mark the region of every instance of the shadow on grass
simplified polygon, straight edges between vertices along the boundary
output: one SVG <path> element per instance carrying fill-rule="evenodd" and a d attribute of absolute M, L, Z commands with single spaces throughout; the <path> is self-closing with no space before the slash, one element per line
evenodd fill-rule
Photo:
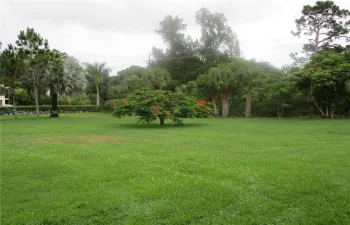
<path fill-rule="evenodd" d="M 151 124 L 143 123 L 137 123 L 133 124 L 115 124 L 112 126 L 121 128 L 140 129 L 174 129 L 181 128 L 183 129 L 197 127 L 201 127 L 209 125 L 210 124 L 194 123 L 187 123 L 183 125 L 168 124 L 162 125 L 161 125 L 157 123 L 149 123 Z"/>

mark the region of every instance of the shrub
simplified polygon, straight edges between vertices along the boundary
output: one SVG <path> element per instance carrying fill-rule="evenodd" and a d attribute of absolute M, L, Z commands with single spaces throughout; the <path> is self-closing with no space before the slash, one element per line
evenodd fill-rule
<path fill-rule="evenodd" d="M 59 110 L 59 113 L 71 113 L 90 112 L 101 112 L 104 110 L 103 109 L 100 105 L 99 107 L 94 105 L 60 105 L 58 106 Z M 34 106 L 17 106 L 16 109 L 16 113 L 19 114 L 35 114 L 36 112 L 36 107 Z M 41 114 L 50 114 L 51 109 L 51 105 L 39 105 L 39 110 Z M 0 115 L 8 115 L 13 114 L 13 107 L 0 107 Z"/>
<path fill-rule="evenodd" d="M 16 103 L 18 105 L 29 105 L 34 104 L 33 97 L 26 90 L 22 88 L 17 88 L 19 89 L 15 89 L 15 93 Z"/>
<path fill-rule="evenodd" d="M 107 112 L 113 112 L 114 108 L 115 110 L 116 102 L 119 100 L 115 99 L 117 100 L 110 100 L 105 102 L 103 106 L 103 110 Z"/>
<path fill-rule="evenodd" d="M 89 96 L 85 94 L 82 94 L 80 95 L 71 96 L 67 95 L 60 95 L 58 98 L 58 103 L 62 105 L 91 105 L 91 102 Z"/>
<path fill-rule="evenodd" d="M 71 103 L 73 105 L 91 105 L 91 101 L 89 97 L 88 96 L 84 94 L 85 95 L 81 95 L 75 96 L 73 97 Z"/>

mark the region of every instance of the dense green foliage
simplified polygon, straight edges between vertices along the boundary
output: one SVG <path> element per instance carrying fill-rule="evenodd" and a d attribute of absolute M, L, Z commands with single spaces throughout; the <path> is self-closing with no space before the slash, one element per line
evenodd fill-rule
<path fill-rule="evenodd" d="M 313 115 L 331 118 L 350 114 L 349 46 L 334 44 L 335 40 L 349 36 L 350 12 L 346 9 L 342 9 L 331 1 L 318 1 L 313 5 L 305 5 L 301 11 L 301 17 L 295 21 L 296 29 L 293 35 L 299 36 L 303 35 L 310 36 L 310 43 L 305 43 L 302 56 L 293 53 L 294 63 L 278 68 L 267 62 L 245 59 L 239 56 L 241 51 L 238 38 L 224 14 L 217 12 L 212 12 L 205 8 L 199 9 L 194 15 L 193 19 L 200 28 L 200 35 L 196 40 L 187 34 L 187 25 L 184 20 L 178 16 L 168 15 L 161 21 L 155 31 L 162 39 L 165 45 L 165 50 L 153 46 L 145 67 L 134 65 L 117 72 L 117 76 L 112 76 L 107 62 L 80 63 L 78 59 L 50 48 L 47 40 L 30 28 L 20 32 L 15 45 L 10 45 L 1 52 L 0 61 L 0 83 L 5 85 L 12 105 L 48 104 L 51 100 L 51 116 L 58 116 L 57 104 L 78 105 L 94 104 L 102 105 L 112 99 L 123 99 L 133 92 L 146 89 L 151 90 L 163 90 L 175 92 L 212 102 L 215 116 L 227 117 L 232 116 L 296 116 Z"/>
<path fill-rule="evenodd" d="M 348 88 L 348 83 L 350 80 L 350 51 L 348 50 L 343 52 L 335 53 L 332 51 L 324 50 L 312 56 L 311 61 L 294 74 L 300 89 L 306 90 L 310 99 L 322 115 L 327 118 L 329 117 L 333 118 L 336 110 L 344 110 L 347 102 L 350 96 L 350 91 Z"/>
<path fill-rule="evenodd" d="M 182 124 L 181 118 L 197 117 L 196 118 L 210 117 L 212 113 L 211 105 L 204 100 L 198 101 L 194 98 L 181 93 L 173 93 L 169 91 L 157 90 L 145 90 L 141 91 L 135 91 L 126 98 L 115 102 L 111 102 L 114 107 L 113 114 L 117 117 L 128 115 L 129 116 L 135 115 L 139 116 L 139 122 L 144 122 L 149 123 L 155 120 L 159 119 L 162 126 L 166 119 L 170 119 L 177 124 Z"/>
<path fill-rule="evenodd" d="M 63 114 L 59 119 L 37 121 L 28 116 L 21 116 L 15 121 L 7 117 L 0 117 L 2 133 L 1 144 L 1 224 L 112 224 L 171 224 L 299 224 L 303 225 L 318 224 L 349 224 L 349 178 L 350 120 L 337 120 L 239 119 L 186 119 L 184 127 L 152 124 L 148 125 L 134 124 L 135 117 L 116 120 L 108 114 Z"/>

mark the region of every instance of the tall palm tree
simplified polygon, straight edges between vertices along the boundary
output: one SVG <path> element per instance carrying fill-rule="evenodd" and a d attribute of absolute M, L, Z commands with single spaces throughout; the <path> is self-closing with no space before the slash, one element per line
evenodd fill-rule
<path fill-rule="evenodd" d="M 87 77 L 93 78 L 94 82 L 94 85 L 96 89 L 96 105 L 99 106 L 100 104 L 100 95 L 101 85 L 104 81 L 104 77 L 108 77 L 109 75 L 110 69 L 106 67 L 106 63 L 103 63 L 96 62 L 92 63 L 86 63 L 85 66 L 85 72 Z"/>

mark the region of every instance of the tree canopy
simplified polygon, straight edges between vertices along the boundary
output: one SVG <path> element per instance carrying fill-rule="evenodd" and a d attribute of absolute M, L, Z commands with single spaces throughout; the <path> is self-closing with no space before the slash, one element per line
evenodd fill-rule
<path fill-rule="evenodd" d="M 181 118 L 194 117 L 200 118 L 203 117 L 208 117 L 212 115 L 210 105 L 204 100 L 199 101 L 192 97 L 179 93 L 174 93 L 170 91 L 158 90 L 138 90 L 128 95 L 128 97 L 118 101 L 112 102 L 114 106 L 114 110 L 113 112 L 114 116 L 119 117 L 128 115 L 129 116 L 135 115 L 139 116 L 139 122 L 144 122 L 149 123 L 155 120 L 159 119 L 160 125 L 164 125 L 165 119 L 171 119 L 176 124 L 183 124 Z"/>
<path fill-rule="evenodd" d="M 31 28 L 21 31 L 16 42 L 0 50 L 0 80 L 11 97 L 9 103 L 24 105 L 30 105 L 35 101 L 38 118 L 40 104 L 52 104 L 51 116 L 58 116 L 59 104 L 92 104 L 104 109 L 115 108 L 116 115 L 125 115 L 129 113 L 141 116 L 142 120 L 149 122 L 171 113 L 175 119 L 188 116 L 197 116 L 198 106 L 192 101 L 206 100 L 204 105 L 214 109 L 207 111 L 214 115 L 223 117 L 236 116 L 244 116 L 248 118 L 256 116 L 321 116 L 327 118 L 350 115 L 350 97 L 349 56 L 350 46 L 336 40 L 349 37 L 350 15 L 349 10 L 341 8 L 332 1 L 318 1 L 311 5 L 301 6 L 301 15 L 295 22 L 296 29 L 291 34 L 309 37 L 309 43 L 305 43 L 302 54 L 290 54 L 296 60 L 290 65 L 285 65 L 280 68 L 267 62 L 242 57 L 239 39 L 229 21 L 223 13 L 213 12 L 206 8 L 201 8 L 193 14 L 193 20 L 200 31 L 197 37 L 190 37 L 186 21 L 178 15 L 166 15 L 155 27 L 155 32 L 162 40 L 165 47 L 150 46 L 150 53 L 143 66 L 133 65 L 119 71 L 110 70 L 110 63 L 97 61 L 93 62 L 81 62 L 75 57 L 51 48 L 48 41 Z M 175 105 L 181 105 L 177 98 L 186 102 L 182 110 L 187 110 L 189 114 L 177 114 Z M 153 103 L 144 98 L 141 103 L 137 103 L 145 97 L 141 93 L 156 99 Z M 160 100 L 156 95 L 168 97 L 171 104 Z M 161 106 L 164 111 L 157 112 L 155 107 L 152 112 L 152 106 Z M 111 106 L 111 102 L 117 103 L 118 107 Z M 124 103 L 122 99 L 130 99 Z"/>
<path fill-rule="evenodd" d="M 302 16 L 298 19 L 295 20 L 296 26 L 296 31 L 292 31 L 292 34 L 299 37 L 302 35 L 310 36 L 310 43 L 304 44 L 303 51 L 306 55 L 306 57 L 298 58 L 298 53 L 290 54 L 293 58 L 301 63 L 305 62 L 312 54 L 317 53 L 321 49 L 328 47 L 332 44 L 334 40 L 341 38 L 341 37 L 346 38 L 349 32 L 350 20 L 350 11 L 346 9 L 342 9 L 338 6 L 332 1 L 317 1 L 315 5 L 305 5 L 302 10 Z"/>

